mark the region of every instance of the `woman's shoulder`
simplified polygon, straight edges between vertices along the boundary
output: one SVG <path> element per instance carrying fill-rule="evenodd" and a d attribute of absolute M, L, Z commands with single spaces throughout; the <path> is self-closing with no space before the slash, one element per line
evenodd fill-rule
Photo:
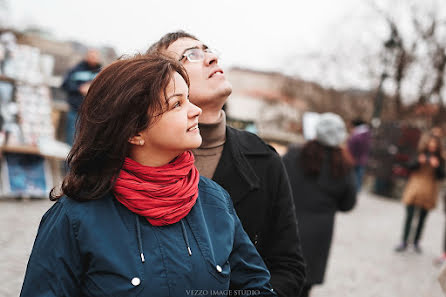
<path fill-rule="evenodd" d="M 54 205 L 50 208 L 49 213 L 54 212 L 62 213 L 70 218 L 74 219 L 78 219 L 85 216 L 87 214 L 103 212 L 107 205 L 112 205 L 112 194 L 108 194 L 99 199 L 82 201 L 71 198 L 67 196 L 63 196 L 56 201 Z"/>
<path fill-rule="evenodd" d="M 56 203 L 59 203 L 65 207 L 69 209 L 79 209 L 84 210 L 82 209 L 89 208 L 100 207 L 111 202 L 113 197 L 111 193 L 108 193 L 102 197 L 98 199 L 86 200 L 75 199 L 67 196 L 62 196 L 62 197 L 58 199 Z"/>
<path fill-rule="evenodd" d="M 225 189 L 220 186 L 219 184 L 208 178 L 201 176 L 199 184 L 199 193 L 202 203 L 207 204 L 213 204 L 217 206 L 222 206 L 228 209 L 231 202 L 231 198 Z"/>

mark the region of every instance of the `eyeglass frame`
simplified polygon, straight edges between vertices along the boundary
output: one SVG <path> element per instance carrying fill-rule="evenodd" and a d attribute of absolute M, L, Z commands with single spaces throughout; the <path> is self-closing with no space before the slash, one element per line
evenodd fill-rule
<path fill-rule="evenodd" d="M 207 53 L 211 53 L 217 56 L 218 59 L 220 59 L 220 54 L 218 50 L 211 48 L 205 47 L 207 48 L 200 48 L 196 47 L 198 48 L 190 48 L 185 50 L 178 61 L 182 62 L 181 61 L 185 58 L 190 62 L 193 63 L 200 62 L 204 60 L 206 52 Z M 198 59 L 199 60 L 193 60 L 189 57 L 188 53 L 192 51 L 198 51 L 202 53 L 202 58 Z"/>

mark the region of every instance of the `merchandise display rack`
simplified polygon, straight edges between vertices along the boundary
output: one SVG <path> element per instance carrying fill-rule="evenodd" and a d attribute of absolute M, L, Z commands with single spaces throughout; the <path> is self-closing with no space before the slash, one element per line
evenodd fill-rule
<path fill-rule="evenodd" d="M 2 33 L 0 37 L 0 115 L 1 119 L 0 140 L 0 198 L 47 198 L 49 192 L 53 186 L 60 183 L 65 171 L 65 159 L 70 147 L 55 140 L 55 128 L 58 124 L 51 96 L 50 86 L 47 82 L 51 80 L 52 70 L 54 62 L 51 56 L 41 55 L 38 49 L 30 46 L 16 44 L 12 33 Z M 60 111 L 56 107 L 56 112 Z"/>

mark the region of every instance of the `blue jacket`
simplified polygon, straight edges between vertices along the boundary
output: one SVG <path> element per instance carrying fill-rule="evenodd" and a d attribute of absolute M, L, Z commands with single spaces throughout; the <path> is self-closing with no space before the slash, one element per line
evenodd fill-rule
<path fill-rule="evenodd" d="M 114 296 L 118 297 L 137 296 L 224 296 L 228 295 L 247 296 L 276 296 L 269 284 L 270 275 L 263 262 L 244 230 L 235 212 L 229 195 L 220 186 L 208 179 L 201 177 L 199 185 L 199 195 L 195 205 L 187 216 L 179 222 L 171 225 L 159 227 L 153 226 L 144 218 L 133 213 L 115 199 L 111 194 L 101 199 L 84 202 L 80 202 L 64 197 L 54 204 L 42 218 L 27 269 L 21 293 L 21 297 L 82 296 Z M 237 291 L 227 292 L 229 288 Z"/>
<path fill-rule="evenodd" d="M 63 82 L 62 87 L 67 93 L 68 98 L 68 102 L 70 106 L 73 110 L 78 110 L 83 100 L 83 96 L 79 91 L 79 87 L 84 83 L 89 82 L 93 80 L 100 70 L 102 66 L 99 64 L 95 66 L 90 66 L 86 61 L 82 61 L 73 68 L 68 73 L 65 77 Z"/>

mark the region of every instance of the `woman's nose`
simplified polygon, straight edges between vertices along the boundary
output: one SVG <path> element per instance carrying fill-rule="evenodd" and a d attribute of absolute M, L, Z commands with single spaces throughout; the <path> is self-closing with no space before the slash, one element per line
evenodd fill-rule
<path fill-rule="evenodd" d="M 194 104 L 190 102 L 189 102 L 191 105 L 189 112 L 189 116 L 192 117 L 196 117 L 201 115 L 202 111 L 203 110 Z"/>

